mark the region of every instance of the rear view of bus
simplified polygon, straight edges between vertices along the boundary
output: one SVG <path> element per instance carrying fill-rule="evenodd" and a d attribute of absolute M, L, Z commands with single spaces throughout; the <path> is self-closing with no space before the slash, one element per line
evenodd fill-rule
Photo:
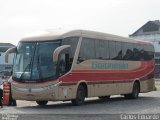
<path fill-rule="evenodd" d="M 77 30 L 65 33 L 57 34 L 48 32 L 48 33 L 36 36 L 27 37 L 21 40 L 16 48 L 12 48 L 6 52 L 6 57 L 11 53 L 16 53 L 13 70 L 12 81 L 12 95 L 14 99 L 19 100 L 23 100 L 36 101 L 40 105 L 45 105 L 48 101 L 65 100 L 72 100 L 72 103 L 76 105 L 80 105 L 84 103 L 85 97 L 95 97 L 106 98 L 111 95 L 122 94 L 128 98 L 137 98 L 139 92 L 146 92 L 154 90 L 154 54 L 154 50 L 153 45 L 149 43 L 133 41 L 134 42 L 127 42 L 131 40 L 119 38 L 118 36 L 115 40 L 115 36 L 109 35 L 110 40 L 99 33 L 94 32 L 90 32 Z M 132 52 L 136 52 L 133 47 L 139 45 L 143 50 L 146 47 L 150 49 L 149 58 L 145 60 L 126 58 L 129 56 L 122 56 L 124 52 L 127 53 L 128 44 L 132 46 Z M 107 57 L 101 56 L 100 43 L 102 41 L 104 47 L 106 45 L 105 51 L 103 52 Z M 122 46 L 124 42 L 127 46 L 127 50 L 123 51 Z M 117 52 L 117 56 L 111 58 L 113 50 Z M 118 47 L 119 45 L 121 48 L 118 52 Z M 112 47 L 112 42 L 116 44 Z M 90 45 L 93 49 L 88 49 Z M 90 39 L 88 43 L 86 39 Z M 144 81 L 148 79 L 151 81 Z M 96 57 L 97 54 L 100 57 Z M 90 53 L 87 55 L 88 51 Z"/>

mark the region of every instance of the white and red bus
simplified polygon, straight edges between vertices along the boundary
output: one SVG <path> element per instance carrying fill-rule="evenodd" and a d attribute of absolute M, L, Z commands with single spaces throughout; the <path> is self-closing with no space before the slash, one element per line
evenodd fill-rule
<path fill-rule="evenodd" d="M 13 69 L 12 82 L 12 97 L 16 100 L 21 100 L 36 101 L 40 105 L 45 105 L 49 101 L 62 101 L 71 100 L 74 105 L 79 105 L 83 104 L 86 97 L 91 97 L 108 98 L 112 95 L 123 95 L 127 98 L 138 98 L 139 93 L 143 93 L 155 90 L 154 71 L 155 66 L 154 59 L 154 48 L 152 44 L 148 42 L 136 40 L 108 34 L 90 31 L 82 30 L 73 30 L 65 33 L 47 32 L 46 33 L 33 36 L 26 37 L 21 40 L 16 48 L 9 49 L 6 53 L 6 62 L 10 53 L 16 53 Z"/>

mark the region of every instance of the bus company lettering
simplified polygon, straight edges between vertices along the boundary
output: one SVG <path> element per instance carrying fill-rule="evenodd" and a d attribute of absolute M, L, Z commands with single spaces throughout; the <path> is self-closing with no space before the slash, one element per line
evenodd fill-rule
<path fill-rule="evenodd" d="M 92 65 L 92 69 L 115 69 L 113 70 L 118 69 L 124 69 L 122 70 L 127 69 L 128 69 L 128 64 L 126 63 L 101 63 L 94 61 L 93 60 L 91 67 Z"/>

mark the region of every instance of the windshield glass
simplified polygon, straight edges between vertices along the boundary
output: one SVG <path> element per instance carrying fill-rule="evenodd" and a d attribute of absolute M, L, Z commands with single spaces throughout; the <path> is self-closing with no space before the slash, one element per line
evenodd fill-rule
<path fill-rule="evenodd" d="M 45 80 L 54 79 L 56 76 L 56 66 L 53 61 L 53 52 L 56 48 L 60 46 L 60 40 L 56 40 L 58 41 L 46 42 L 22 42 L 18 45 L 17 50 L 16 58 L 14 62 L 13 73 L 13 79 L 18 81 L 25 82 L 41 82 Z"/>

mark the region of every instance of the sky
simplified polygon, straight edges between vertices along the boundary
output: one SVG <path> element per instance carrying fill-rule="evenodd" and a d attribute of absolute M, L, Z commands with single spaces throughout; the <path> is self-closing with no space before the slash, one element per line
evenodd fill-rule
<path fill-rule="evenodd" d="M 90 30 L 118 35 L 127 37 L 138 29 L 148 21 L 151 20 L 160 20 L 160 0 L 0 0 L 0 42 L 6 43 L 11 43 L 17 45 L 18 41 L 22 38 L 28 34 L 33 33 L 37 31 L 41 31 L 51 29 L 63 29 L 67 30 L 80 29 Z"/>

